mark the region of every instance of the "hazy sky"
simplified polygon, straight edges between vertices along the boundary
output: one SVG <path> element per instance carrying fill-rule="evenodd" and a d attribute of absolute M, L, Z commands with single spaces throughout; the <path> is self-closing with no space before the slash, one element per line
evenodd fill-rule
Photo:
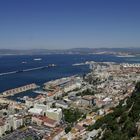
<path fill-rule="evenodd" d="M 56 49 L 62 48 L 87 47 L 140 47 L 140 0 L 0 0 L 0 48 L 19 49 L 37 48 Z"/>

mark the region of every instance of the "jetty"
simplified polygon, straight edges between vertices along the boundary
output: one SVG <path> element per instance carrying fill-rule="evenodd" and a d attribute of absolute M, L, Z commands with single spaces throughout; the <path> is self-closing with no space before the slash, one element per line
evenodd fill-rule
<path fill-rule="evenodd" d="M 1 93 L 0 97 L 4 98 L 3 97 L 13 96 L 13 95 L 21 93 L 29 90 L 33 90 L 39 87 L 34 83 L 33 83 L 31 84 L 30 84 L 16 88 L 7 90 Z"/>

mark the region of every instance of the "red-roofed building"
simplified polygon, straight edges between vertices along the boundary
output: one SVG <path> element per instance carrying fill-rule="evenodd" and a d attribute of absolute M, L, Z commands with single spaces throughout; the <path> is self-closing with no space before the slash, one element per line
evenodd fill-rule
<path fill-rule="evenodd" d="M 57 127 L 57 129 L 56 127 L 50 135 L 48 135 L 44 136 L 42 140 L 58 140 L 63 136 L 65 135 L 65 130 L 63 128 Z"/>
<path fill-rule="evenodd" d="M 56 127 L 58 123 L 56 123 L 58 122 L 45 116 L 33 116 L 32 118 L 32 122 L 37 124 L 38 125 L 44 125 L 50 127 Z"/>
<path fill-rule="evenodd" d="M 76 126 L 72 128 L 71 132 L 73 139 L 75 139 L 79 137 L 84 135 L 86 133 L 86 129 L 82 126 L 81 127 L 78 123 Z"/>

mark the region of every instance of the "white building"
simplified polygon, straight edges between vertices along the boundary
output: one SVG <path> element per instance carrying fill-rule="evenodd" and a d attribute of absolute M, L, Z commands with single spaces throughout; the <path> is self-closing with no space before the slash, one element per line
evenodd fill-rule
<path fill-rule="evenodd" d="M 2 137 L 3 133 L 4 135 L 6 131 L 8 131 L 15 130 L 23 125 L 23 117 L 18 115 L 10 115 L 9 117 L 4 119 L 0 119 L 0 137 Z"/>
<path fill-rule="evenodd" d="M 99 128 L 98 130 L 94 130 L 88 133 L 87 136 L 87 140 L 91 140 L 94 139 L 101 130 Z"/>
<path fill-rule="evenodd" d="M 43 110 L 41 109 L 36 108 L 32 108 L 28 110 L 29 113 L 33 115 L 44 115 L 43 112 Z"/>
<path fill-rule="evenodd" d="M 25 101 L 25 105 L 29 108 L 33 106 L 34 104 L 34 100 L 32 99 L 26 99 Z"/>
<path fill-rule="evenodd" d="M 46 113 L 46 109 L 47 111 L 50 107 L 50 105 L 46 105 L 37 103 L 35 103 L 33 108 L 31 108 L 27 111 L 30 113 L 34 115 L 45 115 Z"/>
<path fill-rule="evenodd" d="M 56 107 L 58 107 L 66 109 L 68 108 L 68 104 L 66 102 L 62 101 L 57 101 L 55 104 Z"/>
<path fill-rule="evenodd" d="M 59 109 L 55 108 L 51 108 L 46 111 L 46 116 L 51 119 L 56 120 L 58 122 L 60 122 L 62 118 L 62 109 L 58 108 Z"/>
<path fill-rule="evenodd" d="M 17 116 L 13 117 L 13 129 L 15 130 L 20 127 L 23 126 L 23 118 L 20 116 Z"/>
<path fill-rule="evenodd" d="M 41 109 L 43 109 L 41 110 L 45 113 L 47 109 L 51 108 L 50 107 L 47 103 L 47 105 L 43 104 L 40 104 L 36 103 L 35 105 L 34 103 L 34 108 Z"/>

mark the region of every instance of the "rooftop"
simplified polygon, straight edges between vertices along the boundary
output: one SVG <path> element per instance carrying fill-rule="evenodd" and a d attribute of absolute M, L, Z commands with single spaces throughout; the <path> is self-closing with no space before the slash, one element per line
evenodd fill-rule
<path fill-rule="evenodd" d="M 95 99 L 95 96 L 90 95 L 86 95 L 82 97 L 82 99 L 89 100 Z"/>
<path fill-rule="evenodd" d="M 34 108 L 32 108 L 27 111 L 34 114 L 40 114 L 42 111 L 42 109 Z"/>

